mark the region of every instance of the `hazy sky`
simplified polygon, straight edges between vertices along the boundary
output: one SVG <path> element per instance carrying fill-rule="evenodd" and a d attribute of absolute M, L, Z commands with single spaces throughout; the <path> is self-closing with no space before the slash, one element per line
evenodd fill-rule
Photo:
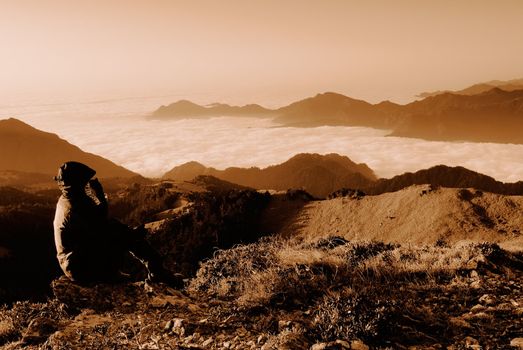
<path fill-rule="evenodd" d="M 374 102 L 385 99 L 406 102 L 420 91 L 463 87 L 478 82 L 494 79 L 523 78 L 523 0 L 430 1 L 341 1 L 334 0 L 300 1 L 266 0 L 206 1 L 114 0 L 92 1 L 60 0 L 0 0 L 0 103 L 6 103 L 14 97 L 29 96 L 49 101 L 71 96 L 91 97 L 142 96 L 174 94 L 201 102 L 217 99 L 232 103 L 258 102 L 273 106 L 324 91 L 335 91 Z"/>

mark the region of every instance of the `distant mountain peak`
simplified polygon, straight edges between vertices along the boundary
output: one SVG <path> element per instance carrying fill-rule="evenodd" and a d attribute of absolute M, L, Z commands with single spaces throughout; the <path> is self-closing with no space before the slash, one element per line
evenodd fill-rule
<path fill-rule="evenodd" d="M 28 132 L 31 131 L 40 131 L 32 126 L 18 119 L 14 118 L 11 117 L 11 118 L 0 120 L 0 130 L 5 132 L 6 131 L 19 131 L 17 132 L 24 131 Z"/>
<path fill-rule="evenodd" d="M 301 153 L 295 155 L 283 163 L 272 165 L 262 169 L 255 167 L 248 168 L 230 167 L 224 170 L 219 170 L 212 168 L 208 168 L 196 162 L 189 162 L 175 167 L 162 177 L 182 181 L 188 181 L 200 175 L 209 175 L 227 181 L 252 188 L 265 189 L 286 190 L 290 188 L 302 188 L 314 195 L 320 197 L 325 196 L 334 190 L 343 187 L 361 187 L 377 179 L 373 171 L 365 164 L 356 164 L 347 157 L 334 153 L 323 155 L 315 153 Z"/>
<path fill-rule="evenodd" d="M 33 128 L 33 127 L 26 123 L 18 119 L 11 117 L 7 119 L 0 120 L 0 123 L 4 125 L 21 125 Z"/>
<path fill-rule="evenodd" d="M 494 87 L 490 89 L 481 93 L 481 95 L 500 95 L 509 93 L 509 92 L 498 87 Z"/>
<path fill-rule="evenodd" d="M 167 106 L 163 105 L 151 114 L 148 118 L 155 119 L 167 119 L 174 118 L 178 119 L 191 118 L 207 118 L 217 116 L 267 116 L 272 115 L 273 111 L 256 104 L 250 104 L 242 106 L 233 106 L 222 103 L 213 103 L 203 106 L 187 100 L 180 100 Z"/>
<path fill-rule="evenodd" d="M 219 179 L 245 186 L 258 189 L 286 190 L 291 188 L 298 189 L 304 189 L 315 196 L 324 197 L 342 188 L 363 190 L 366 194 L 378 194 L 397 191 L 413 185 L 429 184 L 436 186 L 455 188 L 473 188 L 494 193 L 517 195 L 523 194 L 523 182 L 504 184 L 491 177 L 460 166 L 436 165 L 432 167 L 395 176 L 389 179 L 378 179 L 370 168 L 365 163 L 359 164 L 352 161 L 349 157 L 335 153 L 322 155 L 317 153 L 299 153 L 284 162 L 264 168 L 244 168 L 232 167 L 222 170 L 206 167 L 197 162 L 189 162 L 176 167 L 164 175 L 165 178 L 181 181 L 189 181 L 200 175 L 212 176 Z"/>
<path fill-rule="evenodd" d="M 512 80 L 499 85 L 492 85 L 485 83 L 477 84 L 460 91 L 441 91 L 426 94 L 426 98 L 403 105 L 388 101 L 372 104 L 362 100 L 352 98 L 339 93 L 328 91 L 295 102 L 277 109 L 267 109 L 255 104 L 246 105 L 241 107 L 218 103 L 202 106 L 189 102 L 177 102 L 168 106 L 162 106 L 149 117 L 155 119 L 175 119 L 247 116 L 245 117 L 270 118 L 276 123 L 290 127 L 344 126 L 357 127 L 367 127 L 388 130 L 390 136 L 409 137 L 430 140 L 510 143 L 523 144 L 523 135 L 520 131 L 523 127 L 523 80 Z"/>
<path fill-rule="evenodd" d="M 184 163 L 179 166 L 200 166 L 204 167 L 204 165 L 199 162 L 195 161 L 191 161 Z"/>
<path fill-rule="evenodd" d="M 511 80 L 504 81 L 498 80 L 494 80 L 486 82 L 475 84 L 461 90 L 457 90 L 453 91 L 449 90 L 443 90 L 431 92 L 424 92 L 417 95 L 417 97 L 423 98 L 440 95 L 446 93 L 451 93 L 461 95 L 473 95 L 480 94 L 493 89 L 493 88 L 500 89 L 504 91 L 523 90 L 523 79 L 515 79 Z"/>

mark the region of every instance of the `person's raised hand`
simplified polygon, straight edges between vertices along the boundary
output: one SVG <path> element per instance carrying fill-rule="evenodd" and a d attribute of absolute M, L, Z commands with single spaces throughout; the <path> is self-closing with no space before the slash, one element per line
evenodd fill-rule
<path fill-rule="evenodd" d="M 101 184 L 97 178 L 96 178 L 89 180 L 89 185 L 90 187 L 94 192 L 98 198 L 102 198 L 104 197 L 104 193 L 103 188 Z"/>

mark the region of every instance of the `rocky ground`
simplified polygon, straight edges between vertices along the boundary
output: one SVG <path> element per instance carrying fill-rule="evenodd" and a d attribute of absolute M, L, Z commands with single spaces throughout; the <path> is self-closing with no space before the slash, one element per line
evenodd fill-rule
<path fill-rule="evenodd" d="M 285 255 L 279 255 L 274 263 L 263 262 L 261 253 L 273 247 L 282 250 L 274 241 L 234 248 L 205 263 L 197 275 L 182 292 L 163 285 L 139 282 L 110 285 L 77 286 L 63 277 L 54 281 L 52 285 L 54 296 L 44 303 L 19 302 L 0 311 L 0 341 L 4 349 L 303 349 L 506 349 L 523 348 L 523 260 L 520 255 L 509 253 L 491 245 L 461 247 L 465 254 L 449 248 L 407 248 L 383 245 L 353 245 L 347 242 L 332 240 L 326 243 L 321 241 L 311 250 L 310 246 L 286 246 L 299 256 L 299 252 L 315 255 L 315 259 L 291 263 Z M 240 263 L 250 266 L 250 277 L 245 277 L 244 271 L 231 272 L 225 258 L 251 256 Z M 321 280 L 321 276 L 329 275 L 329 266 L 335 260 L 328 260 L 326 256 L 343 257 L 349 262 L 347 266 L 339 266 L 339 275 Z M 260 294 L 260 286 L 252 285 L 257 273 L 263 279 L 272 274 L 272 280 L 265 281 L 272 294 Z M 429 268 L 428 261 L 436 267 L 447 260 L 450 269 Z M 386 261 L 394 268 L 387 272 L 382 261 Z M 344 269 L 351 265 L 354 272 Z M 325 264 L 319 269 L 319 262 Z"/>

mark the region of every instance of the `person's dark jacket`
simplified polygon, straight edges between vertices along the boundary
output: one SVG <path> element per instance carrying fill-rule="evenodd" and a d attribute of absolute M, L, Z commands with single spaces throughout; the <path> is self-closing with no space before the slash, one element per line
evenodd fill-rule
<path fill-rule="evenodd" d="M 85 166 L 83 167 L 70 167 L 62 171 L 62 179 L 58 179 L 60 188 L 62 192 L 57 204 L 54 221 L 54 235 L 58 261 L 64 273 L 72 280 L 91 280 L 94 276 L 100 277 L 113 272 L 108 263 L 112 254 L 107 243 L 107 202 L 104 196 L 102 187 L 97 180 L 88 181 L 95 171 Z M 74 181 L 68 180 L 66 175 L 74 171 Z"/>

